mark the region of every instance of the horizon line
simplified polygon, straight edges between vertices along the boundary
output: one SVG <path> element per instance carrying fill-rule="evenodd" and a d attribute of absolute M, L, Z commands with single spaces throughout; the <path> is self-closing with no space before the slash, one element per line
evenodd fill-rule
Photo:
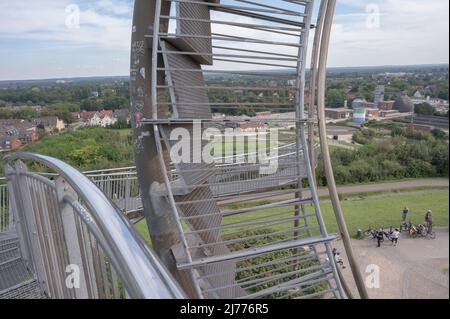
<path fill-rule="evenodd" d="M 360 66 L 331 66 L 327 67 L 327 70 L 336 69 L 357 69 L 368 68 L 366 69 L 375 68 L 379 68 L 412 67 L 424 67 L 441 66 L 445 66 L 449 67 L 449 62 L 443 62 L 441 63 L 414 64 L 394 64 L 380 65 L 376 65 L 368 66 L 370 65 Z M 125 75 L 107 75 L 77 76 L 58 77 L 40 78 L 16 79 L 0 80 L 0 83 L 15 82 L 38 81 L 47 81 L 79 79 L 103 78 L 125 77 L 129 78 L 129 74 Z M 268 72 L 276 70 L 277 69 L 267 69 Z M 309 71 L 310 69 L 309 67 L 305 70 Z M 217 73 L 219 74 L 222 72 L 218 71 Z"/>

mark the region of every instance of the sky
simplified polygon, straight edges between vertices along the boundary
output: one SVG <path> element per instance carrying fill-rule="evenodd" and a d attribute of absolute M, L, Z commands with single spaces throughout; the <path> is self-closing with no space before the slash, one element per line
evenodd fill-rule
<path fill-rule="evenodd" d="M 14 80 L 123 75 L 129 75 L 129 58 L 133 4 L 133 0 L 24 0 L 20 1 L 0 0 L 0 80 Z M 329 67 L 347 67 L 449 63 L 449 0 L 338 0 L 332 33 L 329 60 Z M 258 0 L 273 4 L 277 0 Z"/>

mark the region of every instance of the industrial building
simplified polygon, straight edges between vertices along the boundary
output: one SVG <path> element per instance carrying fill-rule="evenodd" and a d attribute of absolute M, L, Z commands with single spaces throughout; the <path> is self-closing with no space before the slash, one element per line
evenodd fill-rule
<path fill-rule="evenodd" d="M 395 101 L 383 101 L 379 103 L 378 104 L 378 109 L 388 111 L 393 110 Z"/>
<path fill-rule="evenodd" d="M 355 109 L 363 107 L 364 104 L 368 102 L 364 99 L 358 98 L 354 100 L 353 100 L 352 104 L 352 108 Z"/>
<path fill-rule="evenodd" d="M 353 111 L 349 109 L 343 108 L 327 108 L 325 111 L 325 113 L 326 117 L 331 119 L 338 120 L 348 119 L 352 117 Z"/>
<path fill-rule="evenodd" d="M 355 109 L 353 115 L 353 121 L 356 123 L 364 123 L 366 120 L 366 109 L 362 108 L 357 108 L 359 109 Z"/>
<path fill-rule="evenodd" d="M 413 112 L 414 110 L 414 105 L 411 99 L 407 96 L 401 96 L 395 101 L 394 105 L 394 109 L 397 110 L 402 113 Z"/>
<path fill-rule="evenodd" d="M 366 108 L 366 118 L 372 119 L 373 118 L 378 118 L 380 115 L 380 110 L 377 108 Z"/>
<path fill-rule="evenodd" d="M 385 90 L 385 86 L 381 85 L 379 87 L 378 85 L 374 91 L 374 104 L 377 106 L 382 102 L 384 101 Z"/>

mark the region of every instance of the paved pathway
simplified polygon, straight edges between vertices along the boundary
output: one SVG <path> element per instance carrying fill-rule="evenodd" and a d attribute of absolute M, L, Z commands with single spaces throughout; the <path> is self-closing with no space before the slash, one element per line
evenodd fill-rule
<path fill-rule="evenodd" d="M 406 234 L 401 237 L 397 247 L 393 247 L 390 242 L 385 242 L 380 249 L 376 247 L 376 242 L 368 239 L 352 241 L 355 254 L 363 275 L 366 280 L 369 273 L 364 273 L 369 265 L 378 265 L 380 269 L 380 288 L 368 289 L 370 298 L 379 299 L 449 299 L 449 235 L 448 228 L 437 229 L 437 236 L 435 240 L 419 238 L 415 239 L 409 238 Z M 339 250 L 344 258 L 347 269 L 342 270 L 344 277 L 356 297 L 356 290 L 341 241 L 334 244 Z"/>
<path fill-rule="evenodd" d="M 377 184 L 355 185 L 338 187 L 338 192 L 341 194 L 368 192 L 396 190 L 405 188 L 422 187 L 449 187 L 449 179 L 419 179 L 417 180 L 395 182 L 390 182 Z M 283 200 L 292 198 L 293 196 L 292 192 L 287 191 L 285 195 L 278 192 L 268 192 L 257 194 L 241 195 L 239 199 L 235 199 L 231 198 L 222 200 L 220 204 L 229 204 L 238 201 L 260 199 Z M 318 192 L 319 196 L 328 196 L 329 194 L 327 188 L 319 188 Z M 309 191 L 304 191 L 304 197 L 310 197 Z"/>

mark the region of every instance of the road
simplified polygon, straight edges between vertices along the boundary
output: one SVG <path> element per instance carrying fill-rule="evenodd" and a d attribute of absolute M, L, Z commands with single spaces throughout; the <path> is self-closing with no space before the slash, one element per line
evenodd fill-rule
<path fill-rule="evenodd" d="M 371 299 L 449 299 L 449 233 L 448 228 L 435 229 L 437 236 L 435 240 L 419 238 L 413 239 L 403 233 L 396 248 L 389 242 L 384 242 L 381 248 L 376 248 L 376 242 L 368 239 L 362 240 L 352 240 L 354 252 L 365 281 L 369 283 L 368 292 Z M 354 296 L 358 296 L 341 241 L 337 241 L 334 245 L 341 253 L 347 268 L 341 271 Z M 377 266 L 379 270 L 379 285 L 377 286 L 370 274 Z"/>
<path fill-rule="evenodd" d="M 377 184 L 355 185 L 338 187 L 338 193 L 343 194 L 360 193 L 382 191 L 386 191 L 418 187 L 449 187 L 449 179 L 419 179 L 417 180 L 412 180 L 396 182 L 390 182 Z M 238 198 L 231 198 L 220 201 L 220 204 L 228 204 L 242 201 L 263 199 L 278 200 L 287 200 L 293 198 L 292 191 L 283 191 L 283 194 L 278 191 L 271 192 L 268 192 L 256 194 L 242 195 Z M 327 188 L 319 188 L 318 193 L 320 197 L 328 196 L 329 194 Z M 311 196 L 309 191 L 305 191 L 303 196 L 307 198 Z"/>

